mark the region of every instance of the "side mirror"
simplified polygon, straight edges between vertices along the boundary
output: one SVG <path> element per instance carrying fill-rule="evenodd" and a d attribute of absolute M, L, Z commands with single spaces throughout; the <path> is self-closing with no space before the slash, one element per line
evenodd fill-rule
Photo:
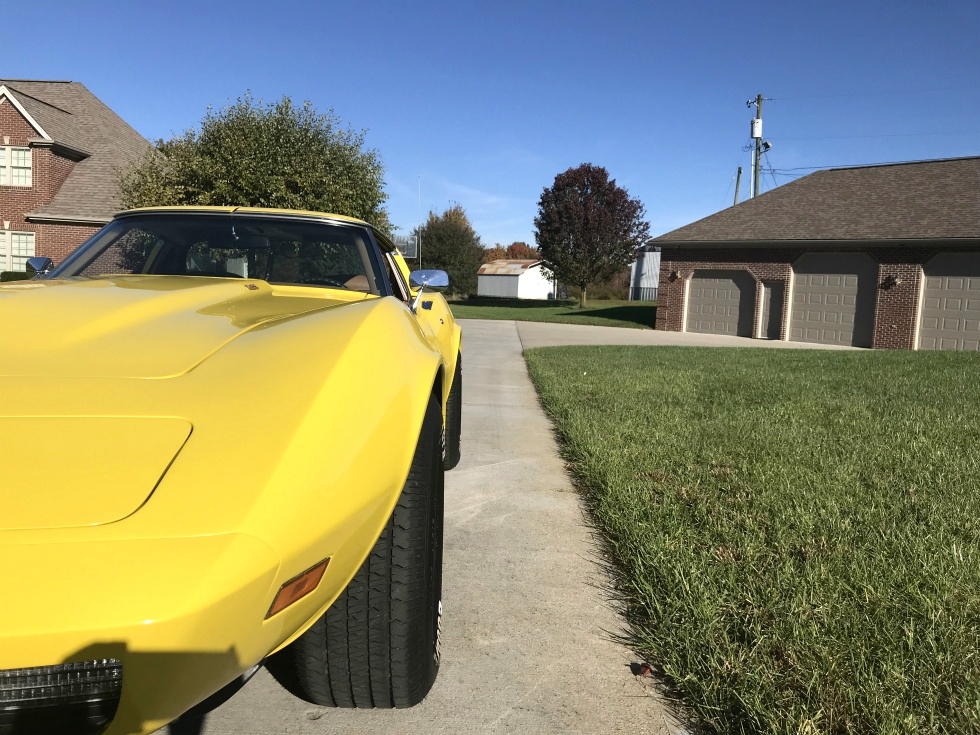
<path fill-rule="evenodd" d="M 439 291 L 445 290 L 449 285 L 449 280 L 448 275 L 445 271 L 439 270 L 420 270 L 411 272 L 409 280 L 411 287 L 418 290 L 416 297 L 411 305 L 411 309 L 413 313 L 417 312 L 418 307 L 421 300 L 424 289 L 429 289 Z"/>
<path fill-rule="evenodd" d="M 50 257 L 36 256 L 27 259 L 26 264 L 26 268 L 29 275 L 34 278 L 40 278 L 50 272 L 54 267 L 54 263 Z"/>
<path fill-rule="evenodd" d="M 410 273 L 410 284 L 413 289 L 429 288 L 431 290 L 445 290 L 449 285 L 449 280 L 448 275 L 445 271 L 439 270 L 417 270 Z"/>

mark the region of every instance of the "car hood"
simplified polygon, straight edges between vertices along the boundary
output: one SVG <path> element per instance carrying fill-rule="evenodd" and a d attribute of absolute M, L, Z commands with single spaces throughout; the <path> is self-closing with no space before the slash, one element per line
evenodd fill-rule
<path fill-rule="evenodd" d="M 261 280 L 162 276 L 124 276 L 92 279 L 13 282 L 0 287 L 0 376 L 146 378 L 166 378 L 186 373 L 230 341 L 257 326 L 367 298 L 365 294 L 299 287 L 275 287 Z"/>
<path fill-rule="evenodd" d="M 99 525 L 119 520 L 135 512 L 151 493 L 191 433 L 191 422 L 175 417 L 6 417 L 0 416 L 0 433 L 5 439 L 0 449 L 3 471 L 0 487 L 0 531 Z M 32 462 L 43 448 L 40 461 Z"/>

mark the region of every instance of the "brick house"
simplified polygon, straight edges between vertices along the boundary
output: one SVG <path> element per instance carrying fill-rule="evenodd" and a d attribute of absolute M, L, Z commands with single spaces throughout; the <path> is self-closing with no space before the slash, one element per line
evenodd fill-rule
<path fill-rule="evenodd" d="M 757 338 L 881 348 L 980 350 L 980 156 L 818 171 L 650 241 L 662 247 L 657 330 L 731 334 Z"/>
<path fill-rule="evenodd" d="M 24 271 L 26 259 L 36 254 L 50 257 L 57 263 L 104 224 L 121 208 L 117 178 L 119 170 L 134 162 L 149 149 L 149 143 L 80 83 L 65 81 L 0 80 L 0 226 L 0 271 Z"/>

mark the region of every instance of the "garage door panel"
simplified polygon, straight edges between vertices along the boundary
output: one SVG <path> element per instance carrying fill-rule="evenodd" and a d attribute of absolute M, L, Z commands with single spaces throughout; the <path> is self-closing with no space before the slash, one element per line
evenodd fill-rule
<path fill-rule="evenodd" d="M 688 288 L 687 321 L 687 330 L 692 332 L 751 336 L 755 302 L 755 281 L 746 271 L 732 270 L 698 270 L 693 274 Z"/>
<path fill-rule="evenodd" d="M 918 349 L 930 349 L 977 351 L 980 347 L 980 273 L 980 253 L 939 253 L 923 267 L 924 279 L 919 326 Z"/>
<path fill-rule="evenodd" d="M 870 347 L 873 335 L 873 322 L 878 266 L 869 255 L 858 253 L 810 253 L 801 257 L 794 265 L 794 305 L 791 316 L 790 338 L 800 341 Z M 817 322 L 822 326 L 815 330 L 810 327 Z"/>

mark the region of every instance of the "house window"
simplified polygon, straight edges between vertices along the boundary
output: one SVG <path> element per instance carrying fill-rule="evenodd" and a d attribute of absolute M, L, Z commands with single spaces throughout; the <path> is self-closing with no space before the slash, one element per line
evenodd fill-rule
<path fill-rule="evenodd" d="M 30 148 L 6 147 L 0 147 L 0 185 L 5 185 L 29 187 L 32 185 L 32 152 Z"/>
<path fill-rule="evenodd" d="M 4 231 L 0 230 L 0 271 L 26 271 L 26 260 L 35 255 L 35 238 L 34 233 Z"/>

